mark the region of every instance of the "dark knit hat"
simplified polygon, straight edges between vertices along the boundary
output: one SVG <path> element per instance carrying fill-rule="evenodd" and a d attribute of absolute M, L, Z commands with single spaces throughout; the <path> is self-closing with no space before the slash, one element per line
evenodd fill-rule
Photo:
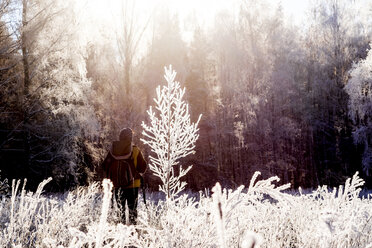
<path fill-rule="evenodd" d="M 132 129 L 128 128 L 125 128 L 120 131 L 119 140 L 122 141 L 126 141 L 131 143 L 132 141 L 133 132 Z"/>
<path fill-rule="evenodd" d="M 129 128 L 125 128 L 120 131 L 119 140 L 120 141 L 114 141 L 113 144 L 111 153 L 115 156 L 125 157 L 129 157 L 132 151 L 132 141 L 133 131 Z"/>

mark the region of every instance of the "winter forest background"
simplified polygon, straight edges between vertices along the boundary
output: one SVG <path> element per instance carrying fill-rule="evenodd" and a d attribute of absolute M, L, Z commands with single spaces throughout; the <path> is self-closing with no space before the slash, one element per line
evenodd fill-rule
<path fill-rule="evenodd" d="M 343 0 L 301 1 L 303 8 L 290 11 L 295 1 L 257 1 L 249 0 L 190 2 L 160 0 L 156 1 L 110 1 L 0 0 L 0 150 L 1 178 L 28 178 L 27 187 L 34 189 L 44 179 L 51 176 L 53 180 L 45 187 L 51 191 L 61 191 L 91 182 L 95 179 L 94 170 L 102 161 L 112 140 L 117 138 L 120 128 L 131 127 L 135 132 L 135 142 L 149 155 L 151 150 L 142 143 L 142 121 L 148 122 L 147 110 L 152 105 L 156 86 L 165 83 L 163 67 L 172 64 L 177 73 L 177 79 L 186 90 L 185 97 L 190 106 L 191 118 L 194 123 L 202 113 L 195 155 L 183 159 L 182 165 L 195 165 L 185 177 L 189 189 L 198 190 L 213 186 L 218 180 L 223 186 L 232 187 L 248 183 L 255 171 L 261 171 L 264 179 L 277 174 L 283 183 L 291 183 L 292 188 L 308 188 L 323 185 L 335 186 L 343 183 L 358 170 L 367 187 L 372 188 L 372 86 L 372 2 L 367 0 Z M 157 182 L 149 172 L 146 180 L 152 189 L 158 189 Z"/>

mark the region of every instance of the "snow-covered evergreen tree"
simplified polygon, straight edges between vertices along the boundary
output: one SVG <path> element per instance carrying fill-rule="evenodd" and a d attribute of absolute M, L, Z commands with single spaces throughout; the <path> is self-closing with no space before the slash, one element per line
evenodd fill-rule
<path fill-rule="evenodd" d="M 188 105 L 183 99 L 185 92 L 185 88 L 181 89 L 179 82 L 174 81 L 176 73 L 170 64 L 168 70 L 165 66 L 165 78 L 168 84 L 162 87 L 158 86 L 156 90 L 157 97 L 154 100 L 156 104 L 155 111 L 151 106 L 147 112 L 150 118 L 151 123 L 147 126 L 143 121 L 142 126 L 144 129 L 143 133 L 145 137 L 142 141 L 150 146 L 156 157 L 150 156 L 150 168 L 161 180 L 163 184 L 159 187 L 161 191 L 165 193 L 167 199 L 173 198 L 184 189 L 186 183 L 179 180 L 193 167 L 189 166 L 185 169 L 180 166 L 179 173 L 175 173 L 174 167 L 179 165 L 179 159 L 185 157 L 190 154 L 194 153 L 195 143 L 198 138 L 198 125 L 201 115 L 199 117 L 196 123 L 191 123 Z"/>
<path fill-rule="evenodd" d="M 349 96 L 349 114 L 355 125 L 355 129 L 353 135 L 355 143 L 364 145 L 364 150 L 362 164 L 364 172 L 368 175 L 372 172 L 372 100 L 372 48 L 365 59 L 354 65 L 351 71 L 351 78 L 345 88 Z"/>

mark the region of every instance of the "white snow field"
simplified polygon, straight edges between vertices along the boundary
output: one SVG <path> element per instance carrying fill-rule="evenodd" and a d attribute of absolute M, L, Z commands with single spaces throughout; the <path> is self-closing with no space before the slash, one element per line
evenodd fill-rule
<path fill-rule="evenodd" d="M 141 199 L 139 203 L 139 217 L 137 226 L 129 226 L 119 223 L 119 209 L 112 204 L 111 183 L 107 180 L 103 181 L 102 186 L 96 183 L 88 187 L 83 187 L 59 196 L 42 194 L 43 188 L 49 180 L 42 182 L 36 192 L 26 192 L 21 186 L 20 182 L 14 182 L 8 196 L 2 196 L 0 207 L 0 247 L 124 247 L 128 246 L 141 247 L 268 247 L 272 248 L 283 247 L 364 247 L 372 247 L 372 200 L 371 195 L 360 199 L 359 194 L 364 182 L 356 174 L 343 185 L 336 189 L 330 190 L 325 186 L 307 194 L 298 193 L 290 194 L 283 192 L 289 185 L 276 186 L 279 178 L 275 177 L 264 180 L 257 180 L 259 172 L 255 173 L 248 188 L 240 187 L 234 190 L 222 189 L 217 182 L 210 195 L 201 193 L 199 197 L 194 197 L 184 194 L 174 199 L 162 200 L 148 198 L 146 206 Z"/>

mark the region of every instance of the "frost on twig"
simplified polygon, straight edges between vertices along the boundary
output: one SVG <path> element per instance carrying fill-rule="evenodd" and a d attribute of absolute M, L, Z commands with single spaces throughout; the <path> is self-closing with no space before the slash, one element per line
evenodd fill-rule
<path fill-rule="evenodd" d="M 274 199 L 283 203 L 280 207 L 290 206 L 290 195 L 280 192 L 289 188 L 291 184 L 287 184 L 279 186 L 274 185 L 273 183 L 279 181 L 279 178 L 275 176 L 262 180 L 256 180 L 261 173 L 259 172 L 255 172 L 246 193 L 243 192 L 245 187 L 242 185 L 234 190 L 222 189 L 219 183 L 216 183 L 212 190 L 212 208 L 215 219 L 215 225 L 218 238 L 219 247 L 229 247 L 228 243 L 231 243 L 237 232 L 231 230 L 231 226 L 235 225 L 240 222 L 236 218 L 238 211 L 244 211 L 243 208 L 248 208 L 252 206 L 257 206 L 264 205 L 264 196 L 269 196 Z M 259 247 L 262 242 L 262 238 L 260 234 L 250 230 L 253 227 L 248 227 L 242 235 L 241 243 L 242 247 Z"/>
<path fill-rule="evenodd" d="M 185 88 L 181 89 L 179 82 L 175 81 L 176 72 L 169 65 L 169 69 L 165 68 L 165 73 L 164 77 L 167 81 L 167 85 L 162 87 L 158 86 L 156 90 L 157 97 L 154 100 L 156 104 L 155 108 L 151 107 L 147 112 L 150 119 L 150 125 L 142 123 L 144 139 L 140 139 L 149 146 L 156 156 L 150 156 L 150 168 L 161 180 L 163 185 L 159 186 L 161 191 L 165 193 L 167 199 L 173 198 L 183 190 L 187 183 L 179 181 L 193 166 L 189 166 L 185 169 L 180 166 L 179 173 L 175 173 L 174 167 L 179 165 L 179 159 L 194 153 L 195 143 L 198 138 L 198 125 L 201 115 L 199 117 L 196 123 L 191 123 L 188 105 L 183 99 L 185 92 Z"/>
<path fill-rule="evenodd" d="M 280 192 L 289 188 L 290 188 L 290 183 L 286 184 L 277 187 L 272 183 L 277 182 L 279 182 L 279 177 L 275 176 L 269 178 L 265 180 L 260 180 L 256 181 L 257 177 L 262 174 L 260 173 L 262 172 L 256 171 L 252 177 L 248 190 L 248 196 L 252 195 L 256 195 L 259 199 L 264 194 L 266 194 L 275 199 L 279 200 L 286 196 Z"/>
<path fill-rule="evenodd" d="M 6 179 L 2 180 L 4 179 L 1 179 L 1 169 L 0 171 L 0 195 L 4 194 L 5 195 L 9 193 L 9 187 L 10 189 L 8 182 L 8 180 Z"/>

